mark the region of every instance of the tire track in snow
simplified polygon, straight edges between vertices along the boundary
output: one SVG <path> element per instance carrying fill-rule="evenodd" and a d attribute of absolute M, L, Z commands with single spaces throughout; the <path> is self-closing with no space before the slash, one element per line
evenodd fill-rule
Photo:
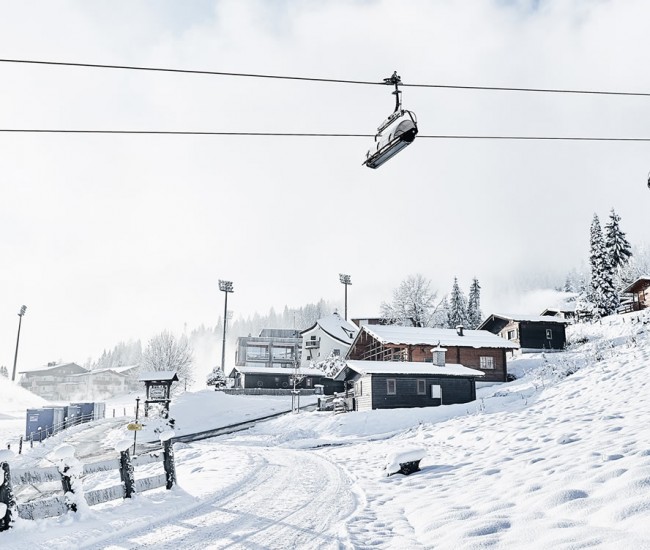
<path fill-rule="evenodd" d="M 280 549 L 284 548 L 325 549 L 352 548 L 345 527 L 345 521 L 355 510 L 357 503 L 346 474 L 332 463 L 312 452 L 283 449 L 247 447 L 243 450 L 253 461 L 253 473 L 213 497 L 175 516 L 162 519 L 130 533 L 123 533 L 102 542 L 101 548 L 141 548 L 154 547 L 158 549 L 227 548 Z M 90 547 L 94 547 L 99 541 L 95 540 Z"/>

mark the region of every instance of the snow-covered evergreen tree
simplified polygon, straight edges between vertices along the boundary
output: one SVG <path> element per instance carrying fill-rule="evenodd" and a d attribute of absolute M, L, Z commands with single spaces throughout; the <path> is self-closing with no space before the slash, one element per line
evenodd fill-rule
<path fill-rule="evenodd" d="M 215 390 L 226 386 L 226 378 L 224 373 L 222 369 L 218 366 L 216 366 L 207 377 L 206 382 L 207 386 L 215 386 Z"/>
<path fill-rule="evenodd" d="M 618 294 L 615 289 L 614 284 L 614 274 L 610 261 L 598 216 L 595 214 L 591 224 L 590 241 L 590 252 L 591 284 L 588 299 L 593 305 L 593 309 L 592 313 L 593 317 L 598 318 L 614 313 L 618 305 Z"/>
<path fill-rule="evenodd" d="M 628 262 L 632 254 L 631 247 L 624 233 L 621 229 L 619 223 L 621 219 L 612 208 L 610 213 L 609 220 L 605 227 L 605 246 L 612 269 L 618 270 Z"/>
<path fill-rule="evenodd" d="M 470 289 L 468 298 L 467 315 L 468 328 L 474 330 L 481 324 L 482 318 L 482 312 L 480 308 L 480 292 L 481 288 L 478 279 L 474 276 Z"/>
<path fill-rule="evenodd" d="M 448 325 L 450 328 L 454 328 L 459 325 L 462 325 L 468 328 L 467 307 L 467 300 L 459 286 L 457 278 L 455 277 L 449 300 L 448 321 Z"/>

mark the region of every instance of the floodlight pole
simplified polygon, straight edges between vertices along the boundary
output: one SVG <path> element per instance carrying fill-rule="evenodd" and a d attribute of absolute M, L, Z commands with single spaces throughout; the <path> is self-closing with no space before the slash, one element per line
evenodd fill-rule
<path fill-rule="evenodd" d="M 228 293 L 234 292 L 233 285 L 232 281 L 219 280 L 219 289 L 224 292 L 225 296 L 224 305 L 223 328 L 222 354 L 221 361 L 221 369 L 225 376 L 225 353 L 226 337 L 227 315 L 227 301 Z"/>
<path fill-rule="evenodd" d="M 348 286 L 351 285 L 351 276 L 346 274 L 339 274 L 339 278 L 341 283 L 344 284 L 345 288 L 345 319 L 347 322 L 347 302 Z"/>
<path fill-rule="evenodd" d="M 13 365 L 12 378 L 14 382 L 16 373 L 17 359 L 19 344 L 21 327 L 22 319 L 26 311 L 26 306 L 23 304 L 18 314 L 19 318 L 19 322 L 17 336 L 14 361 Z"/>

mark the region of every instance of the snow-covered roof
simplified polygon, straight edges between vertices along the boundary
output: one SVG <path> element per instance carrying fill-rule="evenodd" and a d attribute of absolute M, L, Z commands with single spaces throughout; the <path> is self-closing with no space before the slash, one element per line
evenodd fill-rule
<path fill-rule="evenodd" d="M 166 381 L 164 380 L 178 381 L 177 371 L 144 371 L 146 372 L 141 372 L 138 379 L 141 381 Z"/>
<path fill-rule="evenodd" d="M 373 336 L 383 344 L 424 345 L 435 346 L 439 344 L 443 346 L 455 346 L 479 348 L 497 348 L 516 349 L 520 347 L 516 344 L 484 330 L 463 330 L 463 337 L 454 329 L 449 329 L 422 327 L 407 327 L 392 325 L 363 325 L 362 330 Z"/>
<path fill-rule="evenodd" d="M 274 375 L 278 374 L 283 375 L 294 375 L 294 368 L 272 367 L 244 367 L 237 366 L 232 369 L 244 374 L 267 374 Z M 325 374 L 322 370 L 314 368 L 308 368 L 302 367 L 297 370 L 299 375 L 316 376 L 325 376 Z"/>
<path fill-rule="evenodd" d="M 367 361 L 357 360 L 346 360 L 346 367 L 362 375 L 373 374 L 402 374 L 444 376 L 480 377 L 485 376 L 483 372 L 459 364 L 447 363 L 443 366 L 437 366 L 432 363 L 420 362 Z M 336 379 L 343 379 L 343 370 L 337 375 Z"/>
<path fill-rule="evenodd" d="M 518 322 L 541 322 L 554 323 L 569 324 L 567 320 L 553 316 L 532 315 L 510 314 L 492 314 L 491 317 L 495 317 L 500 318 L 506 320 Z M 483 326 L 484 322 L 481 326 Z"/>
<path fill-rule="evenodd" d="M 642 283 L 645 282 L 650 282 L 650 275 L 644 275 L 639 277 L 635 280 L 635 281 L 622 291 L 624 292 L 622 293 L 627 293 L 634 292 L 636 287 Z"/>
<path fill-rule="evenodd" d="M 317 326 L 318 326 L 325 332 L 335 339 L 340 341 L 348 345 L 352 343 L 358 332 L 359 328 L 354 324 L 344 319 L 336 312 L 335 313 L 317 320 L 315 324 L 309 328 L 301 332 L 302 335 L 312 330 Z"/>

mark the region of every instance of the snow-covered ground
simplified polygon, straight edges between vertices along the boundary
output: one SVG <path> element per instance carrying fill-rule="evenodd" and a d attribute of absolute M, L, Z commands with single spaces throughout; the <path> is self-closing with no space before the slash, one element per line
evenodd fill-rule
<path fill-rule="evenodd" d="M 338 415 L 314 412 L 291 414 L 258 425 L 251 430 L 190 444 L 175 444 L 179 486 L 171 491 L 156 490 L 141 494 L 131 501 L 115 501 L 66 516 L 31 522 L 20 520 L 10 532 L 0 533 L 0 548 L 63 548 L 392 548 L 611 548 L 650 549 L 650 382 L 650 318 L 648 314 L 635 324 L 631 315 L 613 317 L 598 325 L 580 325 L 570 328 L 573 345 L 566 353 L 528 355 L 509 363 L 520 378 L 513 383 L 481 387 L 476 403 L 435 408 L 376 411 Z M 204 427 L 234 413 L 242 405 L 211 392 L 184 395 L 175 412 L 180 430 L 192 425 Z M 387 456 L 413 447 L 427 451 L 419 473 L 386 477 Z M 124 426 L 106 424 L 105 441 L 124 437 Z M 211 399 L 210 411 L 205 410 L 204 400 Z"/>

